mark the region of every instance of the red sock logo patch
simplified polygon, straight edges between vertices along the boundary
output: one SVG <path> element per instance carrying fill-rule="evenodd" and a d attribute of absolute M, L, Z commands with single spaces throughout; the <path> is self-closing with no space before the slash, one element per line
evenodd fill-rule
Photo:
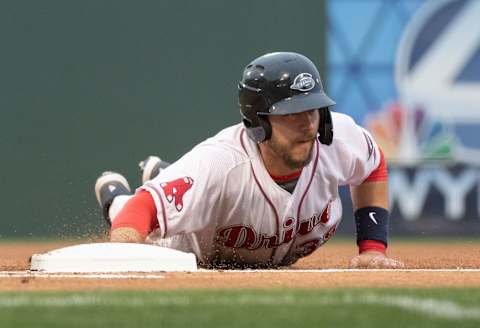
<path fill-rule="evenodd" d="M 180 212 L 183 208 L 183 196 L 193 185 L 194 180 L 190 177 L 184 177 L 169 182 L 165 182 L 160 184 L 160 185 L 164 192 L 166 198 L 169 203 L 174 202 L 176 209 Z"/>

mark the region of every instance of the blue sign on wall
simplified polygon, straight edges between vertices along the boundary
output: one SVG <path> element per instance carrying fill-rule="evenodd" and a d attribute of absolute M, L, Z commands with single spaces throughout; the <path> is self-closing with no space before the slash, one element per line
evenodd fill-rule
<path fill-rule="evenodd" d="M 480 160 L 480 140 L 476 132 L 480 126 L 480 25 L 478 19 L 480 15 L 480 0 L 404 0 L 400 1 L 378 0 L 345 0 L 328 2 L 328 59 L 330 92 L 338 104 L 336 110 L 347 113 L 372 132 L 388 159 L 410 164 L 417 164 L 426 160 L 447 160 L 479 164 Z"/>
<path fill-rule="evenodd" d="M 392 214 L 392 225 L 394 233 L 407 234 L 464 236 L 479 233 L 480 201 L 480 0 L 330 0 L 327 7 L 328 27 L 327 43 L 328 47 L 327 60 L 329 72 L 329 93 L 337 103 L 334 110 L 348 114 L 372 133 L 389 161 L 390 202 Z M 344 191 L 342 199 L 349 204 L 348 193 Z"/>

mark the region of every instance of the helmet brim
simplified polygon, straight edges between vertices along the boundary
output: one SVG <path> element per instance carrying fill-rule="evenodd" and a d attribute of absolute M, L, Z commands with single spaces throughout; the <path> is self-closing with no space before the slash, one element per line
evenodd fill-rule
<path fill-rule="evenodd" d="M 310 93 L 307 92 L 295 95 L 289 98 L 286 98 L 272 105 L 268 113 L 257 113 L 260 115 L 286 115 L 299 113 L 311 110 L 334 106 L 336 103 L 323 92 L 314 92 Z"/>

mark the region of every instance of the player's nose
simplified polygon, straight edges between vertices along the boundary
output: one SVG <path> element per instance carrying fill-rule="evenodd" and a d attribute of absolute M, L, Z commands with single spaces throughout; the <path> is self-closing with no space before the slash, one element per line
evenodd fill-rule
<path fill-rule="evenodd" d="M 316 110 L 309 110 L 311 111 L 307 111 L 299 113 L 296 116 L 298 122 L 300 126 L 310 127 L 314 125 L 315 123 L 316 114 Z"/>

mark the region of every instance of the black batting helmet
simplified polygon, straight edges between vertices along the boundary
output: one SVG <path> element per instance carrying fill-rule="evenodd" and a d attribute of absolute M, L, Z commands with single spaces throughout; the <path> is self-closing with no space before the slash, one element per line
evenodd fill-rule
<path fill-rule="evenodd" d="M 318 71 L 314 64 L 306 57 L 300 54 L 291 52 L 277 52 L 261 56 L 249 63 L 244 70 L 242 79 L 238 85 L 240 112 L 249 137 L 258 143 L 268 140 L 271 136 L 271 126 L 266 116 L 273 115 L 285 115 L 303 112 L 318 108 L 320 112 L 319 139 L 323 144 L 331 144 L 333 136 L 332 122 L 329 107 L 335 105 L 334 101 L 328 97 L 324 91 L 321 79 Z"/>

